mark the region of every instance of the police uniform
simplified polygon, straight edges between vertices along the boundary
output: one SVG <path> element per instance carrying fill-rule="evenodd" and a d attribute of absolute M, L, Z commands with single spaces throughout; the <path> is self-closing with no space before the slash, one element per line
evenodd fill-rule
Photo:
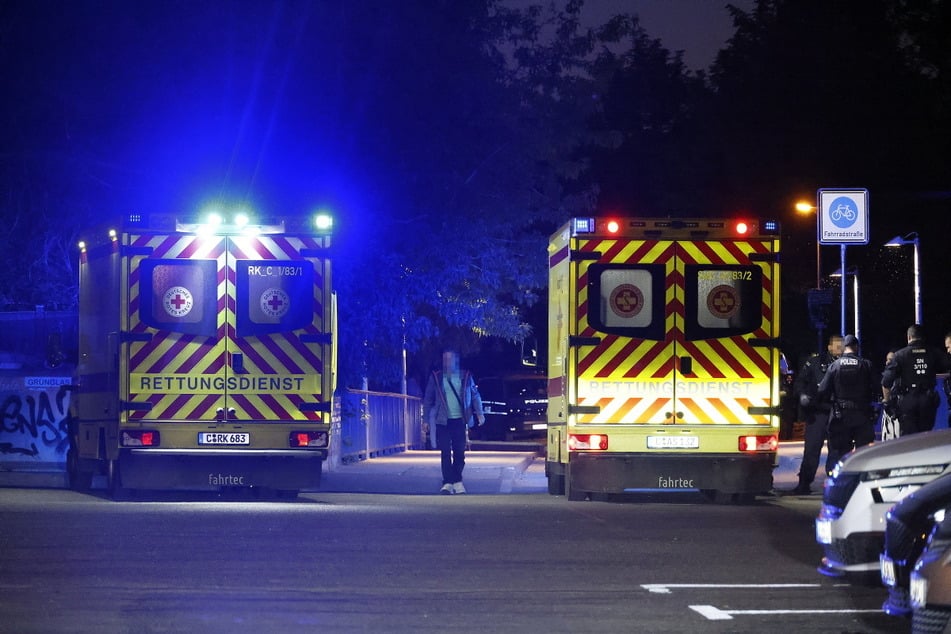
<path fill-rule="evenodd" d="M 898 398 L 897 409 L 901 436 L 933 429 L 940 399 L 936 391 L 936 373 L 947 370 L 948 362 L 946 355 L 935 349 L 927 347 L 921 339 L 914 339 L 905 347 L 896 352 L 891 362 L 886 366 L 882 379 L 882 386 L 895 392 Z"/>
<path fill-rule="evenodd" d="M 823 396 L 831 396 L 833 411 L 829 421 L 828 440 L 829 450 L 826 465 L 834 465 L 846 454 L 855 448 L 872 443 L 875 439 L 875 434 L 872 401 L 877 398 L 878 380 L 870 362 L 851 351 L 858 348 L 858 341 L 854 336 L 848 335 L 843 342 L 846 352 L 830 366 L 818 388 L 818 395 Z"/>
<path fill-rule="evenodd" d="M 819 354 L 812 355 L 803 365 L 795 380 L 795 393 L 797 394 L 800 407 L 800 419 L 805 421 L 803 458 L 800 466 L 798 484 L 794 492 L 806 494 L 810 492 L 810 488 L 819 466 L 823 446 L 827 437 L 827 429 L 831 406 L 828 401 L 819 399 L 817 393 L 818 387 L 834 358 L 827 350 Z M 826 461 L 826 471 L 834 464 Z"/>

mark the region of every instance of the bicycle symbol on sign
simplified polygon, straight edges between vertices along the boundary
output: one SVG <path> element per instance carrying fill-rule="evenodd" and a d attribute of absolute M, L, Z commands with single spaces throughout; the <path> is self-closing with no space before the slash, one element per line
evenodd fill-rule
<path fill-rule="evenodd" d="M 830 210 L 830 216 L 833 221 L 837 222 L 844 219 L 850 222 L 855 220 L 856 216 L 856 210 L 852 209 L 848 204 L 841 203 L 834 208 Z"/>

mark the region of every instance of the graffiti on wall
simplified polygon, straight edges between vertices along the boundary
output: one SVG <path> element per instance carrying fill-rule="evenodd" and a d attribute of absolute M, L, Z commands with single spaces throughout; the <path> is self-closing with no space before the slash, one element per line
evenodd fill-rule
<path fill-rule="evenodd" d="M 69 393 L 68 386 L 71 382 L 70 377 L 56 376 L 0 377 L 0 457 L 0 461 L 51 463 L 61 463 L 65 461 L 69 443 L 68 432 Z"/>

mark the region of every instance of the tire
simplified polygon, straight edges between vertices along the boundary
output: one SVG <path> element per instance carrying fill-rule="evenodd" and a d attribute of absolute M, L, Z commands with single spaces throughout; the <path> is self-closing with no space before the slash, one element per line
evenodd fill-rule
<path fill-rule="evenodd" d="M 925 608 L 914 610 L 912 620 L 912 634 L 939 634 L 946 631 L 951 615 L 951 610 L 946 609 Z"/>
<path fill-rule="evenodd" d="M 549 475 L 547 479 L 548 485 L 548 494 L 556 496 L 563 496 L 565 493 L 565 479 L 563 474 L 558 475 Z"/>

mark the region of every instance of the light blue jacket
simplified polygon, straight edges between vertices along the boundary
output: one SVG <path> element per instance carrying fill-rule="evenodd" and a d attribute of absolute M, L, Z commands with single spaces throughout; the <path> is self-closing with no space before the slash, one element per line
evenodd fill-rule
<path fill-rule="evenodd" d="M 423 405 L 423 412 L 424 420 L 430 424 L 446 425 L 448 420 L 448 406 L 442 387 L 443 373 L 435 370 L 429 378 L 424 394 Z M 463 402 L 463 419 L 468 427 L 473 427 L 477 419 L 480 425 L 484 420 L 484 413 L 481 398 L 474 380 L 469 372 L 462 372 L 462 390 L 459 395 Z"/>

